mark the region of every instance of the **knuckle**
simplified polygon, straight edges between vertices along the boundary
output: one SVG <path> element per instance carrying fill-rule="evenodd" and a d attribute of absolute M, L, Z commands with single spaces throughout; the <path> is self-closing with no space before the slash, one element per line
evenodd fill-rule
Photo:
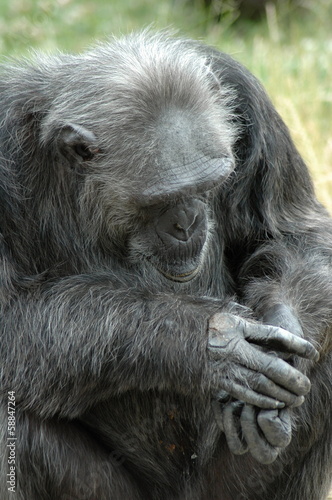
<path fill-rule="evenodd" d="M 263 424 L 264 425 L 267 423 L 276 423 L 276 422 L 278 418 L 278 410 L 261 410 L 258 415 L 257 420 L 259 424 Z"/>
<path fill-rule="evenodd" d="M 251 372 L 247 377 L 247 383 L 251 388 L 256 390 L 267 389 L 271 384 L 266 377 L 262 374 L 258 372 Z"/>

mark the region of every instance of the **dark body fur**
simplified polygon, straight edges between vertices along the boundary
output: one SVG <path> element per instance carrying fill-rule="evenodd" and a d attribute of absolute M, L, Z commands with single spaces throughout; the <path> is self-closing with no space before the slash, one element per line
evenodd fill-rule
<path fill-rule="evenodd" d="M 332 356 L 331 351 L 332 291 L 332 222 L 315 198 L 308 171 L 290 139 L 288 132 L 257 80 L 231 57 L 195 43 L 141 35 L 127 39 L 111 50 L 101 47 L 85 56 L 61 56 L 26 65 L 4 68 L 0 82 L 1 146 L 0 180 L 1 206 L 1 386 L 3 393 L 3 451 L 7 436 L 7 391 L 15 391 L 17 428 L 17 500 L 280 500 L 322 500 L 327 493 L 332 468 Z M 212 74 L 211 92 L 219 93 L 224 132 L 234 136 L 222 148 L 231 149 L 237 164 L 225 181 L 209 190 L 210 236 L 198 276 L 184 283 L 170 281 L 139 254 L 146 252 L 140 233 L 145 221 L 144 202 L 138 218 L 135 193 L 144 191 L 139 179 L 149 186 L 144 201 L 154 196 L 148 180 L 154 173 L 146 158 L 152 156 L 156 142 L 146 140 L 147 121 L 139 121 L 146 102 L 154 108 L 162 92 L 171 110 L 182 97 L 180 86 L 157 90 L 162 77 L 157 67 L 163 67 L 187 89 L 188 99 L 182 106 L 194 110 L 196 88 Z M 217 311 L 234 311 L 233 299 L 249 307 L 259 321 L 274 305 L 285 304 L 291 308 L 307 338 L 320 350 L 320 361 L 313 362 L 295 357 L 293 364 L 310 378 L 312 388 L 302 406 L 292 409 L 293 440 L 270 466 L 257 463 L 249 454 L 232 455 L 211 411 L 211 374 L 206 353 L 208 320 Z M 76 150 L 75 168 L 63 144 L 71 144 L 72 133 L 91 138 L 98 163 L 95 167 L 88 151 Z M 1 500 L 12 498 L 6 486 L 7 457 L 3 455 L 3 473 L 0 486 Z M 206 76 L 198 63 L 199 81 L 189 74 L 199 57 L 210 67 Z M 150 65 L 134 51 L 143 43 L 152 51 Z M 109 66 L 123 68 L 108 86 Z M 93 131 L 85 134 L 74 126 L 61 137 L 70 122 Z M 200 110 L 195 111 L 204 131 L 203 97 Z M 170 151 L 157 164 L 173 163 Z M 118 85 L 118 97 L 112 101 L 114 80 Z M 181 191 L 174 196 L 187 199 L 192 193 Z M 184 52 L 189 62 L 180 65 Z M 136 112 L 134 126 L 128 118 Z M 126 105 L 126 91 L 133 99 Z M 151 78 L 145 95 L 145 79 Z M 163 57 L 169 53 L 167 67 Z"/>

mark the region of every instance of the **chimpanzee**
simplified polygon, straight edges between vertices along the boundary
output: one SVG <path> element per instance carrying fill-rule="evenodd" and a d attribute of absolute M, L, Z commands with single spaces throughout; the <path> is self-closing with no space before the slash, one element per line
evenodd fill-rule
<path fill-rule="evenodd" d="M 310 176 L 283 123 L 258 81 L 231 57 L 194 41 L 146 31 L 101 44 L 81 55 L 36 56 L 34 61 L 5 63 L 0 76 L 0 183 L 1 317 L 2 460 L 1 499 L 36 500 L 321 500 L 326 495 L 331 477 L 332 447 L 332 271 L 332 221 L 315 197 Z"/>

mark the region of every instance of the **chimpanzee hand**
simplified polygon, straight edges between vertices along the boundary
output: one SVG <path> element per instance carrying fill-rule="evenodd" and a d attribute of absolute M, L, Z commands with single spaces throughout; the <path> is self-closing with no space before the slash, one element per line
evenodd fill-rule
<path fill-rule="evenodd" d="M 258 462 L 266 464 L 273 462 L 277 457 L 280 451 L 291 442 L 291 407 L 279 410 L 263 410 L 244 403 L 240 401 L 231 401 L 228 393 L 219 393 L 219 401 L 213 400 L 212 405 L 217 423 L 225 434 L 229 448 L 235 454 L 242 454 L 249 451 Z M 288 306 L 281 304 L 272 307 L 263 315 L 263 321 L 271 325 L 284 328 L 302 338 L 303 333 L 299 322 Z M 279 353 L 284 359 L 291 357 L 290 353 Z M 291 406 L 295 406 L 302 403 L 299 397 Z M 306 356 L 317 361 L 318 354 L 314 356 Z"/>
<path fill-rule="evenodd" d="M 262 410 L 239 401 L 235 401 L 223 404 L 219 401 L 213 400 L 212 405 L 217 423 L 225 434 L 228 446 L 231 452 L 236 455 L 245 454 L 248 450 L 254 458 L 259 462 L 265 464 L 272 463 L 277 457 L 280 451 L 290 443 L 291 439 L 291 421 L 290 410 L 287 408 L 279 410 Z"/>
<path fill-rule="evenodd" d="M 217 389 L 225 391 L 230 395 L 239 400 L 264 409 L 274 409 L 301 404 L 303 397 L 310 389 L 310 382 L 308 378 L 286 362 L 272 353 L 263 352 L 262 347 L 298 355 L 310 359 L 316 360 L 319 356 L 315 348 L 307 341 L 281 328 L 253 323 L 229 313 L 217 313 L 209 320 L 209 330 L 208 351 L 210 359 L 214 361 L 216 392 L 216 398 L 218 399 Z"/>

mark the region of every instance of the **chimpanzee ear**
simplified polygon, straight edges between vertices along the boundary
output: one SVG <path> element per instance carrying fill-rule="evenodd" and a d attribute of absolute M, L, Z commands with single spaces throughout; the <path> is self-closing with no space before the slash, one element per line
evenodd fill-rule
<path fill-rule="evenodd" d="M 59 136 L 59 144 L 60 148 L 65 155 L 74 156 L 81 161 L 90 161 L 99 150 L 96 137 L 94 133 L 79 125 L 71 123 L 68 123 L 61 128 Z"/>

